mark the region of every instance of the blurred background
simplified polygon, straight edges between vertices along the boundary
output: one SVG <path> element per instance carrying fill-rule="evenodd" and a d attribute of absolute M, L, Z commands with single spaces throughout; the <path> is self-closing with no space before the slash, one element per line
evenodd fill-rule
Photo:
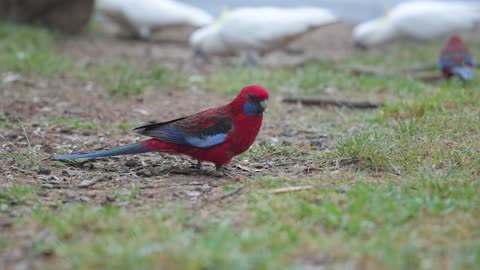
<path fill-rule="evenodd" d="M 231 8 L 241 6 L 263 6 L 267 5 L 288 7 L 302 5 L 313 5 L 318 6 L 332 10 L 333 12 L 345 20 L 343 21 L 355 23 L 363 20 L 370 19 L 383 14 L 385 10 L 399 3 L 408 2 L 404 0 L 331 0 L 284 0 L 280 1 L 276 0 L 231 0 L 213 1 L 191 0 L 186 0 L 182 2 L 194 5 L 206 10 L 213 15 L 217 15 L 221 13 L 223 7 L 227 7 Z M 444 1 L 447 2 L 480 2 L 477 0 L 468 0 L 462 1 L 454 0 Z"/>

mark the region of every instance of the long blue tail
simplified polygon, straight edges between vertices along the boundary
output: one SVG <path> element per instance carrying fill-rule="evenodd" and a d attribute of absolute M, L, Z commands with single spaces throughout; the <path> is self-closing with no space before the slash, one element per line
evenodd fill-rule
<path fill-rule="evenodd" d="M 150 152 L 152 151 L 148 149 L 144 145 L 140 143 L 135 143 L 137 144 L 132 144 L 116 148 L 106 150 L 102 150 L 89 153 L 79 154 L 56 155 L 52 155 L 53 159 L 57 159 L 61 160 L 68 159 L 92 159 L 106 157 L 122 155 L 136 154 Z"/>

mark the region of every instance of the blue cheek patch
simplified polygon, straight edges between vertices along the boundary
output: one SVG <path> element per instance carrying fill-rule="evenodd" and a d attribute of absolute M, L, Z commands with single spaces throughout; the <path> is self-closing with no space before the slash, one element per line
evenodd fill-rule
<path fill-rule="evenodd" d="M 255 116 L 260 114 L 258 113 L 260 110 L 260 109 L 258 104 L 253 102 L 246 102 L 243 106 L 243 113 L 245 113 L 246 115 Z"/>
<path fill-rule="evenodd" d="M 195 136 L 189 136 L 185 137 L 186 140 L 190 145 L 201 148 L 206 148 L 217 145 L 224 142 L 227 136 L 227 134 L 221 133 L 219 134 L 199 137 Z"/>

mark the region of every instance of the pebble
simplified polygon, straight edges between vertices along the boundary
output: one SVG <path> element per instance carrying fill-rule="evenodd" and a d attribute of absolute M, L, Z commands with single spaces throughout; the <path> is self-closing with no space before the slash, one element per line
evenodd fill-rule
<path fill-rule="evenodd" d="M 84 136 L 88 136 L 92 135 L 92 132 L 89 130 L 82 130 L 81 134 Z"/>
<path fill-rule="evenodd" d="M 47 177 L 42 177 L 40 178 L 42 182 L 46 183 L 47 187 L 49 185 L 57 185 L 61 183 L 58 177 L 51 175 Z"/>
<path fill-rule="evenodd" d="M 78 175 L 78 171 L 70 170 L 63 170 L 62 173 L 63 177 L 64 176 L 72 177 Z"/>
<path fill-rule="evenodd" d="M 164 170 L 160 167 L 154 167 L 150 169 L 151 173 L 156 176 L 162 175 L 164 174 Z"/>
<path fill-rule="evenodd" d="M 143 169 L 142 169 L 137 172 L 138 177 L 139 176 L 150 177 L 152 176 L 152 172 L 147 168 Z"/>
<path fill-rule="evenodd" d="M 38 166 L 36 169 L 37 173 L 40 174 L 48 175 L 52 172 L 51 171 L 49 168 L 41 166 Z"/>
<path fill-rule="evenodd" d="M 195 191 L 189 191 L 191 192 L 186 192 L 186 194 L 190 197 L 197 197 L 201 195 L 202 193 L 203 192 Z"/>
<path fill-rule="evenodd" d="M 140 166 L 140 164 L 137 160 L 133 159 L 129 159 L 125 164 L 127 167 L 131 168 Z"/>

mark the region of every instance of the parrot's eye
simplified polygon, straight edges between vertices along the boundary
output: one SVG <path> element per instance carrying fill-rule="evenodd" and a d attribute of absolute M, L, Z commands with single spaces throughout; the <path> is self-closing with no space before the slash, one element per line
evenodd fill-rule
<path fill-rule="evenodd" d="M 252 94 L 248 94 L 249 99 L 252 101 L 257 102 L 257 100 L 256 96 Z"/>

